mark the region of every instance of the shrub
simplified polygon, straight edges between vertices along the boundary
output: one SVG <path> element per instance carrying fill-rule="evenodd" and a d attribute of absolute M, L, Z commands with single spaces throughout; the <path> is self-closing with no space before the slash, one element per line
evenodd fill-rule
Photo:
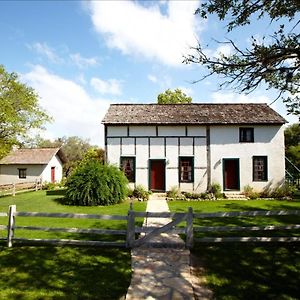
<path fill-rule="evenodd" d="M 137 185 L 133 191 L 133 197 L 137 198 L 138 199 L 148 200 L 149 199 L 149 195 L 152 193 L 148 191 L 141 185 Z"/>
<path fill-rule="evenodd" d="M 271 193 L 271 197 L 279 199 L 287 197 L 292 197 L 296 190 L 295 187 L 292 186 L 287 184 L 284 184 L 283 186 L 275 188 Z"/>
<path fill-rule="evenodd" d="M 129 187 L 127 189 L 127 197 L 132 198 L 133 196 L 133 194 L 134 190 Z"/>
<path fill-rule="evenodd" d="M 93 206 L 94 205 L 109 205 L 119 203 L 126 198 L 128 181 L 123 172 L 116 167 L 111 165 L 104 165 L 98 160 L 92 159 L 79 165 L 68 178 L 65 186 L 67 188 L 65 196 L 66 202 L 71 205 Z"/>
<path fill-rule="evenodd" d="M 168 192 L 167 190 L 167 197 L 170 198 L 180 198 L 182 196 L 180 191 L 178 187 L 177 186 L 173 186 Z"/>
<path fill-rule="evenodd" d="M 243 190 L 244 190 L 244 195 L 250 199 L 252 200 L 256 199 L 260 197 L 260 194 L 259 193 L 254 191 L 253 189 L 254 188 L 249 185 L 246 185 Z"/>
<path fill-rule="evenodd" d="M 221 198 L 222 198 L 221 188 L 220 184 L 216 183 L 212 183 L 210 190 L 210 191 L 214 196 L 216 199 Z"/>
<path fill-rule="evenodd" d="M 44 181 L 42 188 L 44 190 L 54 190 L 57 186 L 58 188 L 58 184 L 57 183 L 45 182 Z"/>

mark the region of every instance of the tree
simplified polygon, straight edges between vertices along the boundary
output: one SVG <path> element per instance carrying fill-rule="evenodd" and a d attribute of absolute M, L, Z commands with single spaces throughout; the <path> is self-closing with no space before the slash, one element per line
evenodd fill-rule
<path fill-rule="evenodd" d="M 6 155 L 14 144 L 19 144 L 24 140 L 26 140 L 31 129 L 43 128 L 42 126 L 45 122 L 49 122 L 51 119 L 39 105 L 38 100 L 38 96 L 34 90 L 23 83 L 20 82 L 17 73 L 7 73 L 4 66 L 0 65 L 0 145 L 0 158 Z"/>
<path fill-rule="evenodd" d="M 299 178 L 300 175 L 296 168 L 300 169 L 300 125 L 298 124 L 293 124 L 285 129 L 284 136 L 285 134 L 285 152 L 286 156 L 292 164 L 288 163 L 287 162 L 286 168 L 287 166 L 287 171 L 295 178 Z"/>
<path fill-rule="evenodd" d="M 34 148 L 37 147 L 39 148 L 44 147 L 61 147 L 61 148 L 65 155 L 67 160 L 63 167 L 65 176 L 68 176 L 73 169 L 78 166 L 81 161 L 88 160 L 94 158 L 98 160 L 102 163 L 104 162 L 104 150 L 93 145 L 91 145 L 87 139 L 83 139 L 77 136 L 66 137 L 58 138 L 53 141 L 46 139 L 44 139 L 40 136 L 38 136 L 32 139 L 30 144 L 26 144 L 25 146 L 29 146 Z"/>
<path fill-rule="evenodd" d="M 194 53 L 184 57 L 184 62 L 188 64 L 193 63 L 204 65 L 209 70 L 207 74 L 195 82 L 202 80 L 214 74 L 221 75 L 225 80 L 220 84 L 220 88 L 230 86 L 239 92 L 252 93 L 261 83 L 265 83 L 268 89 L 275 89 L 277 92 L 277 99 L 281 98 L 286 105 L 288 112 L 296 115 L 300 115 L 300 47 L 299 20 L 300 4 L 299 0 L 259 0 L 255 1 L 245 0 L 207 0 L 196 11 L 202 18 L 206 18 L 211 14 L 217 15 L 218 19 L 227 22 L 227 31 L 229 32 L 239 27 L 249 24 L 254 18 L 259 19 L 266 18 L 277 27 L 276 31 L 269 37 L 264 36 L 261 41 L 251 36 L 251 47 L 242 50 L 234 41 L 230 39 L 222 43 L 230 45 L 232 50 L 231 54 L 221 54 L 218 56 L 209 56 L 200 44 L 194 48 Z M 288 26 L 283 23 L 288 20 Z"/>
<path fill-rule="evenodd" d="M 178 104 L 191 103 L 193 98 L 189 97 L 179 89 L 174 89 L 176 90 L 172 91 L 169 89 L 168 88 L 165 92 L 158 95 L 157 100 L 158 104 Z"/>

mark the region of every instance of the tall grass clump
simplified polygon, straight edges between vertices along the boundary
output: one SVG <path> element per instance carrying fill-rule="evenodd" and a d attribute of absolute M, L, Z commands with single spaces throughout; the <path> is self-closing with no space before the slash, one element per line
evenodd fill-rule
<path fill-rule="evenodd" d="M 116 167 L 111 165 L 102 164 L 99 160 L 92 159 L 87 161 L 86 161 L 79 165 L 68 178 L 66 184 L 65 202 L 70 205 L 90 206 L 103 205 L 109 205 L 119 203 L 127 197 L 127 187 L 128 181 L 123 172 Z"/>

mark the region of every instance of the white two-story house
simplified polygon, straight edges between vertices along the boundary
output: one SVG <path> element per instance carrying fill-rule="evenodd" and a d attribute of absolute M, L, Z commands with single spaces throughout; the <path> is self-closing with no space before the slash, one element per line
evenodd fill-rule
<path fill-rule="evenodd" d="M 274 188 L 284 183 L 285 171 L 284 138 L 283 124 L 287 121 L 266 104 L 181 104 L 169 105 L 147 104 L 112 104 L 102 122 L 105 128 L 105 137 L 106 159 L 108 163 L 117 165 L 123 170 L 132 185 L 142 184 L 146 189 L 154 191 L 166 191 L 175 186 L 179 187 L 181 191 L 205 192 L 212 183 L 219 183 L 224 191 L 242 191 L 244 186 L 250 185 L 257 191 Z"/>

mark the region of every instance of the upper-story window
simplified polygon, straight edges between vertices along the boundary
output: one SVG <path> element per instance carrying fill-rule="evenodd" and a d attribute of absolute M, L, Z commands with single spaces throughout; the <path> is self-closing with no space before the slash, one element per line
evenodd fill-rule
<path fill-rule="evenodd" d="M 194 158 L 192 157 L 179 157 L 179 178 L 180 182 L 193 182 L 194 180 Z"/>
<path fill-rule="evenodd" d="M 19 178 L 22 179 L 26 179 L 27 174 L 26 173 L 27 169 L 25 168 L 20 168 L 18 169 L 19 173 Z"/>
<path fill-rule="evenodd" d="M 135 182 L 135 157 L 121 157 L 120 166 L 121 164 L 121 170 L 122 170 L 129 181 L 130 182 Z"/>
<path fill-rule="evenodd" d="M 239 139 L 240 137 L 239 141 L 242 142 L 254 142 L 254 128 L 246 127 L 248 128 L 244 127 L 246 128 L 240 128 L 239 131 Z"/>

